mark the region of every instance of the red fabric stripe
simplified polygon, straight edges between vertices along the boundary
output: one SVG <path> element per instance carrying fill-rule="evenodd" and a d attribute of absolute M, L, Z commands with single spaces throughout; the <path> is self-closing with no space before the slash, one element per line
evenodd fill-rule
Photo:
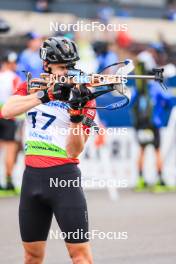
<path fill-rule="evenodd" d="M 62 165 L 70 163 L 74 163 L 78 164 L 79 163 L 79 159 L 60 158 L 52 157 L 42 156 L 28 155 L 25 158 L 25 163 L 28 167 L 29 166 L 37 168 L 43 168 L 55 166 Z"/>
<path fill-rule="evenodd" d="M 13 81 L 13 94 L 16 92 L 21 83 L 21 81 L 19 77 L 17 76 L 16 76 Z"/>
<path fill-rule="evenodd" d="M 16 90 L 15 92 L 14 90 L 14 95 L 18 95 L 25 96 L 27 95 L 27 84 L 28 83 L 24 82 L 20 84 Z"/>

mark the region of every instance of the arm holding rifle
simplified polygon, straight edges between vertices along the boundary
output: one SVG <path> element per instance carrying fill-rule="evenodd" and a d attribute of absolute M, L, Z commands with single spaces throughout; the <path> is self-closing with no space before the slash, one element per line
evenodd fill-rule
<path fill-rule="evenodd" d="M 92 101 L 85 101 L 81 103 L 73 103 L 69 106 L 71 107 L 69 111 L 70 115 L 70 132 L 67 138 L 67 144 L 66 146 L 67 154 L 70 158 L 74 158 L 78 157 L 81 152 L 83 151 L 84 147 L 85 144 L 89 136 L 90 130 L 89 125 L 85 123 L 84 122 L 85 117 L 90 121 L 94 120 L 96 114 L 96 110 L 94 109 L 83 109 L 84 106 L 95 107 L 96 105 L 95 100 L 90 100 Z M 72 99 L 85 98 L 86 96 L 91 94 L 90 90 L 83 85 L 82 86 L 81 84 L 80 89 L 74 88 L 72 90 Z M 74 131 L 78 132 L 75 135 Z"/>
<path fill-rule="evenodd" d="M 40 88 L 44 88 L 42 92 L 43 92 L 43 96 L 39 95 L 40 91 L 33 90 L 33 94 L 27 94 L 26 84 L 23 84 L 18 90 L 18 95 L 14 95 L 10 97 L 10 98 L 3 107 L 2 112 L 3 117 L 9 119 L 26 112 L 32 108 L 44 103 L 55 100 L 66 101 L 69 99 L 72 85 L 68 84 L 50 84 L 50 88 L 46 89 L 46 82 L 43 82 Z M 90 119 L 93 120 L 95 116 L 96 111 L 95 109 L 89 110 L 91 109 L 78 109 L 80 104 L 76 104 L 71 105 L 69 110 L 70 116 L 70 134 L 68 135 L 66 148 L 67 154 L 69 158 L 76 158 L 82 151 L 89 135 L 89 126 L 85 124 L 83 126 L 82 122 L 85 116 Z M 73 93 L 72 97 L 75 99 L 85 97 L 86 95 L 91 93 L 89 89 L 84 86 L 81 86 L 80 89 L 75 88 L 72 93 Z M 90 106 L 90 105 L 95 107 L 95 100 L 89 101 L 91 102 L 86 101 L 82 104 L 82 108 L 85 105 Z M 74 134 L 75 128 L 79 133 Z M 34 82 L 35 86 L 37 81 L 35 78 Z M 40 78 L 40 84 L 42 80 Z"/>

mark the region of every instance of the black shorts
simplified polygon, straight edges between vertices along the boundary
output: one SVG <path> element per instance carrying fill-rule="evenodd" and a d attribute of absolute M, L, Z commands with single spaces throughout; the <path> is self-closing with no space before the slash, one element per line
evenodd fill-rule
<path fill-rule="evenodd" d="M 15 135 L 17 127 L 16 122 L 13 120 L 0 119 L 0 140 L 5 141 L 14 141 L 15 139 Z"/>
<path fill-rule="evenodd" d="M 56 234 L 58 233 L 63 235 L 64 240 L 69 243 L 80 243 L 88 241 L 87 235 L 88 229 L 88 218 L 86 201 L 84 195 L 81 185 L 81 174 L 79 169 L 76 164 L 66 164 L 60 166 L 45 168 L 38 168 L 26 167 L 23 178 L 19 210 L 19 220 L 21 236 L 24 242 L 28 242 L 43 241 L 47 240 L 53 213 L 62 232 L 61 234 L 58 230 L 50 230 Z M 53 237 L 60 239 L 61 236 Z"/>
<path fill-rule="evenodd" d="M 160 129 L 155 127 L 151 127 L 153 128 L 143 129 L 139 129 L 138 127 L 137 132 L 137 136 L 138 142 L 140 145 L 140 146 L 144 148 L 145 147 L 150 144 L 154 146 L 156 148 L 154 149 L 159 149 L 160 147 Z M 142 141 L 139 136 L 140 131 L 143 131 L 141 130 L 145 131 L 146 130 L 147 132 L 147 129 L 152 136 L 150 141 L 150 139 L 148 140 L 146 139 L 145 141 L 145 137 Z"/>

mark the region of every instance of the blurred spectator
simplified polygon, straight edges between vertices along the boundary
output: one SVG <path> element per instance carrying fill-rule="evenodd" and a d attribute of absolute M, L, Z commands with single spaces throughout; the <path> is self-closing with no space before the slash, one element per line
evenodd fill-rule
<path fill-rule="evenodd" d="M 97 16 L 101 23 L 104 23 L 105 25 L 109 23 L 110 19 L 113 17 L 114 13 L 114 9 L 111 7 L 107 5 L 103 5 L 98 9 Z"/>
<path fill-rule="evenodd" d="M 129 48 L 132 43 L 132 39 L 129 34 L 125 31 L 120 31 L 117 33 L 116 42 L 117 40 L 117 45 L 121 48 Z"/>
<path fill-rule="evenodd" d="M 121 6 L 117 12 L 116 15 L 120 17 L 129 18 L 132 16 L 131 11 L 130 5 L 126 4 L 125 4 L 121 5 Z"/>
<path fill-rule="evenodd" d="M 17 130 L 17 126 L 15 120 L 9 120 L 3 119 L 0 112 L 0 147 L 4 149 L 5 149 L 5 158 L 6 180 L 6 190 L 14 190 L 14 186 L 11 178 L 13 169 L 16 161 L 17 153 L 18 149 L 18 145 L 15 139 L 15 135 Z M 15 74 L 16 68 L 17 53 L 10 51 L 3 51 L 0 57 L 1 58 L 0 77 L 0 109 L 3 105 L 13 93 L 17 88 L 21 82 L 19 77 Z"/>
<path fill-rule="evenodd" d="M 144 163 L 144 155 L 145 149 L 147 145 L 151 144 L 155 147 L 156 163 L 157 171 L 159 179 L 155 187 L 159 191 L 165 189 L 165 183 L 162 177 L 162 172 L 163 164 L 160 151 L 160 129 L 163 125 L 163 121 L 164 112 L 166 108 L 171 107 L 171 98 L 169 94 L 163 91 L 158 83 L 154 81 L 136 80 L 136 86 L 133 92 L 132 102 L 133 106 L 134 124 L 137 133 L 137 137 L 140 147 L 140 151 L 138 163 L 139 177 L 137 184 L 137 190 L 143 189 L 148 186 L 147 182 L 145 181 L 143 173 Z M 139 62 L 136 68 L 136 74 L 148 74 L 148 71 L 145 67 L 144 63 Z"/>
<path fill-rule="evenodd" d="M 145 67 L 146 71 L 151 72 L 154 67 L 155 69 L 157 65 L 156 60 L 156 52 L 153 46 L 149 46 L 147 49 L 139 53 L 137 56 L 138 61 L 143 62 Z"/>
<path fill-rule="evenodd" d="M 119 61 L 117 53 L 113 49 L 113 44 L 109 43 L 105 41 L 95 41 L 97 42 L 93 43 L 93 48 L 95 52 L 98 65 L 97 72 L 101 72 L 103 69 L 111 64 L 115 63 Z M 108 69 L 103 72 L 107 74 L 109 73 L 114 74 L 117 68 L 118 67 L 112 67 Z"/>
<path fill-rule="evenodd" d="M 48 12 L 49 12 L 49 3 L 48 2 L 50 1 L 46 0 L 36 0 L 35 9 L 37 12 L 43 12 L 41 13 Z"/>
<path fill-rule="evenodd" d="M 28 39 L 27 48 L 20 54 L 18 64 L 18 73 L 22 80 L 24 81 L 26 78 L 26 77 L 23 71 L 31 72 L 32 76 L 35 77 L 39 77 L 40 74 L 43 70 L 41 60 L 39 56 L 39 49 L 41 45 L 42 41 L 42 40 L 41 36 L 36 33 L 32 32 L 31 32 L 27 34 Z"/>
<path fill-rule="evenodd" d="M 169 0 L 168 3 L 168 9 L 166 14 L 166 18 L 169 20 L 174 21 L 176 20 L 176 4 L 175 0 Z"/>
<path fill-rule="evenodd" d="M 80 38 L 76 40 L 76 42 L 78 46 L 80 59 L 77 63 L 77 67 L 81 69 L 84 72 L 88 74 L 89 74 L 96 71 L 97 66 L 97 62 L 95 54 L 90 43 L 90 42 L 83 38 Z"/>
<path fill-rule="evenodd" d="M 148 72 L 152 72 L 152 69 L 157 67 L 158 66 L 165 66 L 168 62 L 168 55 L 165 48 L 164 44 L 159 42 L 157 44 L 157 42 L 155 43 L 150 43 L 144 51 L 140 52 L 137 56 L 137 58 L 139 61 L 144 63 L 145 67 Z"/>

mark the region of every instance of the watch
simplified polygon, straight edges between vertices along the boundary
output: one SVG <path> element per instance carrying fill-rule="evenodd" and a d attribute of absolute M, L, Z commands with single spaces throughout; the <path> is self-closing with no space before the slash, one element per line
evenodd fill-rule
<path fill-rule="evenodd" d="M 50 101 L 49 96 L 48 98 L 48 94 L 46 90 L 41 90 L 36 93 L 37 95 L 37 99 L 39 99 L 42 103 L 46 103 Z"/>

